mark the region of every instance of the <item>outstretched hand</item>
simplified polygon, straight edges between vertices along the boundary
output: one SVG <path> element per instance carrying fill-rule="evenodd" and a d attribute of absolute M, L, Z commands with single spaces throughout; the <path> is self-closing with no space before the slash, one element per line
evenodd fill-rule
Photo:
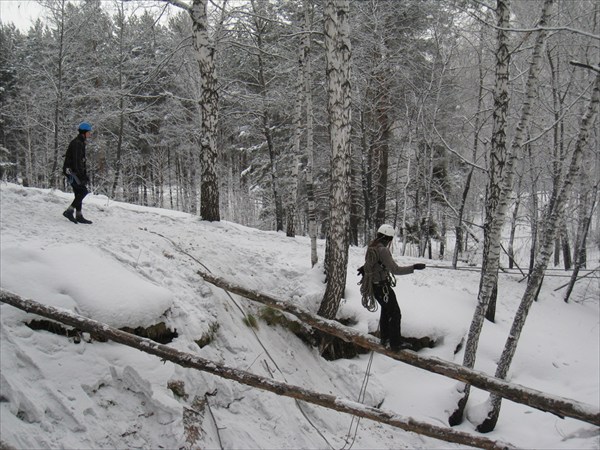
<path fill-rule="evenodd" d="M 362 266 L 357 269 L 357 275 L 359 276 L 363 276 L 364 274 L 364 266 Z"/>
<path fill-rule="evenodd" d="M 426 268 L 426 265 L 423 263 L 417 263 L 413 265 L 413 269 L 416 270 L 422 270 Z"/>

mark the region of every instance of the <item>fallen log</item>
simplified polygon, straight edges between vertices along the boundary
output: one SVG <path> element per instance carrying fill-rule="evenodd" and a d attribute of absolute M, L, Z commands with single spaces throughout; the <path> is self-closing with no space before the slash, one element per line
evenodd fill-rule
<path fill-rule="evenodd" d="M 122 331 L 100 322 L 77 315 L 69 311 L 47 306 L 31 300 L 21 298 L 17 295 L 0 289 L 0 301 L 30 313 L 36 314 L 74 327 L 81 331 L 90 333 L 159 357 L 181 366 L 209 373 L 250 386 L 338 411 L 389 425 L 398 428 L 449 442 L 485 449 L 502 449 L 515 448 L 511 444 L 457 431 L 449 427 L 442 427 L 404 417 L 391 412 L 368 406 L 332 395 L 325 394 L 257 375 L 202 358 L 197 355 L 180 351 L 163 344 Z"/>
<path fill-rule="evenodd" d="M 315 328 L 367 349 L 384 354 L 392 358 L 419 368 L 467 383 L 512 401 L 530 406 L 539 410 L 554 414 L 562 418 L 571 417 L 600 427 L 600 411 L 593 406 L 573 400 L 549 394 L 517 384 L 512 383 L 460 365 L 434 357 L 425 357 L 408 350 L 395 352 L 380 345 L 374 337 L 360 333 L 335 321 L 325 319 L 287 301 L 280 300 L 263 293 L 250 290 L 234 284 L 220 277 L 201 271 L 197 271 L 198 275 L 208 282 L 218 287 L 246 298 L 285 312 L 291 313 L 302 321 Z"/>

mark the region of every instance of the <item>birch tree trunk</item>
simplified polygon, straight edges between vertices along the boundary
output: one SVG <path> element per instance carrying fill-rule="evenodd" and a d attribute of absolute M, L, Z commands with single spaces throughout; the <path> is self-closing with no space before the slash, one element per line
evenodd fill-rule
<path fill-rule="evenodd" d="M 592 189 L 592 194 L 591 192 L 592 199 L 589 205 L 586 205 L 585 217 L 583 218 L 582 231 L 582 237 L 580 245 L 579 255 L 583 254 L 581 250 L 586 248 L 587 237 L 592 219 L 594 209 L 596 205 L 598 194 L 598 183 Z M 571 294 L 578 277 L 579 271 L 583 265 L 581 260 L 576 259 L 569 283 L 563 300 L 568 303 Z"/>
<path fill-rule="evenodd" d="M 553 250 L 555 238 L 563 211 L 568 199 L 573 182 L 578 179 L 583 152 L 587 145 L 589 137 L 600 102 L 600 71 L 596 76 L 591 98 L 580 128 L 579 134 L 571 160 L 568 171 L 552 208 L 548 213 L 544 229 L 543 238 L 538 256 L 512 325 L 496 370 L 495 377 L 505 379 L 515 354 L 519 339 L 531 306 L 536 297 L 540 287 Z M 492 393 L 489 401 L 490 409 L 486 418 L 476 429 L 481 432 L 488 432 L 494 429 L 499 416 L 502 398 Z M 553 0 L 546 0 L 547 4 Z"/>
<path fill-rule="evenodd" d="M 298 188 L 298 169 L 301 139 L 302 133 L 302 115 L 304 94 L 303 90 L 304 86 L 303 74 L 304 70 L 304 49 L 302 44 L 299 49 L 298 64 L 298 76 L 296 88 L 296 99 L 294 113 L 294 129 L 292 151 L 292 164 L 290 178 L 290 186 L 291 192 L 287 200 L 286 213 L 286 235 L 289 237 L 295 237 L 296 208 Z"/>
<path fill-rule="evenodd" d="M 497 220 L 502 222 L 501 218 L 496 216 L 496 211 L 500 202 L 500 182 L 499 178 L 502 174 L 506 160 L 506 126 L 509 97 L 508 89 L 510 56 L 508 48 L 508 33 L 504 30 L 508 28 L 510 19 L 509 0 L 497 0 L 496 11 L 498 29 L 497 34 L 496 66 L 493 120 L 494 124 L 489 161 L 489 179 L 487 188 L 486 217 L 484 228 L 484 242 L 482 270 L 477 304 L 470 327 L 463 361 L 463 365 L 469 368 L 474 368 L 479 338 L 490 299 L 496 286 L 500 251 L 500 234 L 501 226 L 496 225 Z M 449 418 L 449 424 L 453 426 L 462 423 L 464 411 L 470 392 L 470 385 L 466 384 L 458 388 L 462 395 L 455 410 Z"/>
<path fill-rule="evenodd" d="M 531 235 L 530 239 L 531 243 L 530 248 L 530 255 L 528 269 L 528 273 L 531 273 L 534 266 L 538 248 L 539 234 L 539 208 L 537 175 L 535 174 L 533 156 L 531 150 L 531 145 L 528 145 L 528 152 L 530 163 L 531 185 L 530 185 L 532 196 L 531 194 L 530 217 L 530 223 Z"/>
<path fill-rule="evenodd" d="M 489 177 L 487 188 L 486 217 L 484 225 L 484 242 L 482 270 L 477 304 L 469 331 L 463 363 L 466 367 L 474 367 L 479 338 L 490 302 L 496 294 L 501 245 L 501 234 L 507 208 L 514 170 L 514 161 L 520 152 L 525 129 L 529 120 L 537 82 L 538 69 L 541 58 L 541 46 L 545 38 L 545 32 L 540 32 L 534 51 L 526 89 L 527 93 L 511 149 L 513 155 L 507 155 L 506 133 L 509 98 L 509 75 L 510 55 L 508 47 L 508 30 L 510 22 L 510 0 L 497 0 L 496 14 L 497 18 L 496 78 L 494 96 L 493 129 L 488 173 Z M 463 415 L 470 391 L 470 386 L 466 385 L 458 389 L 462 394 L 456 409 L 449 418 L 450 425 L 456 425 L 462 422 Z M 546 15 L 552 0 L 545 0 L 540 26 L 544 24 Z M 495 304 L 491 307 L 495 311 Z"/>
<path fill-rule="evenodd" d="M 312 26 L 312 12 L 310 0 L 304 0 L 304 6 L 305 34 L 303 42 L 304 60 L 304 87 L 306 107 L 306 148 L 308 164 L 306 170 L 306 183 L 307 197 L 308 219 L 308 233 L 310 238 L 311 248 L 311 267 L 313 267 L 318 263 L 317 244 L 317 232 L 316 209 L 313 175 L 314 169 L 314 153 L 313 130 L 313 108 L 311 74 L 312 70 L 311 65 L 311 46 L 312 38 L 311 34 Z"/>
<path fill-rule="evenodd" d="M 50 182 L 53 187 L 58 188 L 62 177 L 60 170 L 59 154 L 60 152 L 59 145 L 59 128 L 64 119 L 63 108 L 64 110 L 64 89 L 63 85 L 64 79 L 64 74 L 63 65 L 65 58 L 65 53 L 67 44 L 66 40 L 65 19 L 65 1 L 61 0 L 58 4 L 58 9 L 55 14 L 56 16 L 58 40 L 57 44 L 56 67 L 55 79 L 53 81 L 55 88 L 54 110 L 53 121 L 53 144 L 54 150 L 52 160 L 51 172 L 49 178 Z"/>
<path fill-rule="evenodd" d="M 200 157 L 201 165 L 200 216 L 203 220 L 212 221 L 220 221 L 219 191 L 217 171 L 217 160 L 218 154 L 216 146 L 216 139 L 218 123 L 218 88 L 215 64 L 215 49 L 210 40 L 208 29 L 208 21 L 207 10 L 208 0 L 194 0 L 189 14 L 192 20 L 193 38 L 193 45 L 201 76 L 201 86 L 202 90 L 199 105 L 201 112 L 201 136 L 200 140 L 201 152 Z"/>
<path fill-rule="evenodd" d="M 123 4 L 119 4 L 116 18 L 118 23 L 119 31 L 119 63 L 118 72 L 119 76 L 118 80 L 119 92 L 119 122 L 115 163 L 113 184 L 111 190 L 111 196 L 114 200 L 122 168 L 122 157 L 124 124 L 125 118 L 123 88 L 123 75 L 125 55 L 124 54 L 124 43 L 125 17 L 123 8 Z"/>
<path fill-rule="evenodd" d="M 324 296 L 319 309 L 318 314 L 326 318 L 334 318 L 336 314 L 345 289 L 347 270 L 350 210 L 349 206 L 350 190 L 350 171 L 351 149 L 350 137 L 351 123 L 351 99 L 350 68 L 351 46 L 348 21 L 349 7 L 349 0 L 328 0 L 325 9 L 325 33 L 328 97 L 328 107 L 330 131 L 331 163 L 330 214 L 325 266 L 327 274 L 327 284 Z"/>
<path fill-rule="evenodd" d="M 521 197 L 522 175 L 518 179 L 517 189 L 517 193 L 514 204 L 512 214 L 510 225 L 510 235 L 508 245 L 508 252 L 509 261 L 508 268 L 510 269 L 514 268 L 515 264 L 514 243 L 516 231 L 518 224 L 518 217 L 520 210 Z"/>

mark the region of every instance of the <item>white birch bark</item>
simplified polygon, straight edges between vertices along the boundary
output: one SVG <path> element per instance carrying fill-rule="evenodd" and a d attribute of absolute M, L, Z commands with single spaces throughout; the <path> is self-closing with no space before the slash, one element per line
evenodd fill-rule
<path fill-rule="evenodd" d="M 201 86 L 202 90 L 199 105 L 201 112 L 201 152 L 200 156 L 201 168 L 200 216 L 203 220 L 214 221 L 220 221 L 219 192 L 217 169 L 217 157 L 216 138 L 218 123 L 218 88 L 214 58 L 215 54 L 215 49 L 210 39 L 208 31 L 208 21 L 207 10 L 208 0 L 194 0 L 189 14 L 192 20 L 193 38 L 193 45 L 201 76 Z"/>
<path fill-rule="evenodd" d="M 304 101 L 304 77 L 305 45 L 304 39 L 309 35 L 308 30 L 304 30 L 305 34 L 300 44 L 298 52 L 298 71 L 296 89 L 296 97 L 294 113 L 294 130 L 292 152 L 292 164 L 290 176 L 290 183 L 291 189 L 286 210 L 286 235 L 289 237 L 295 237 L 296 232 L 295 227 L 298 186 L 298 168 L 301 142 L 302 132 L 302 116 Z"/>
<path fill-rule="evenodd" d="M 312 40 L 311 32 L 312 28 L 312 10 L 310 0 L 304 0 L 304 11 L 305 29 L 306 33 L 304 37 L 303 47 L 304 55 L 304 88 L 306 108 L 306 150 L 308 163 L 306 170 L 306 183 L 308 215 L 308 233 L 310 238 L 311 252 L 311 267 L 313 267 L 318 263 L 317 242 L 317 232 L 316 209 L 313 175 L 314 167 L 313 117 L 312 78 L 311 56 Z"/>
<path fill-rule="evenodd" d="M 494 127 L 490 159 L 488 191 L 484 229 L 484 255 L 478 300 L 469 331 L 463 364 L 470 369 L 474 367 L 479 339 L 489 304 L 497 285 L 501 245 L 501 234 L 509 202 L 513 183 L 515 160 L 521 157 L 521 147 L 531 115 L 531 110 L 536 97 L 536 92 L 543 49 L 547 33 L 544 28 L 553 0 L 545 0 L 542 9 L 542 14 L 538 24 L 540 28 L 534 49 L 526 86 L 526 96 L 510 151 L 507 155 L 506 131 L 509 97 L 508 82 L 510 55 L 508 48 L 508 36 L 507 31 L 510 19 L 510 0 L 498 0 L 496 9 L 498 30 L 498 45 L 496 58 L 496 86 L 494 94 Z M 461 422 L 465 406 L 469 396 L 470 387 L 466 385 L 461 388 L 463 395 L 458 404 L 457 408 L 449 418 L 449 424 L 455 425 Z"/>
<path fill-rule="evenodd" d="M 330 214 L 325 266 L 327 273 L 327 287 L 318 314 L 326 318 L 334 318 L 336 314 L 345 289 L 349 242 L 350 196 L 350 173 L 351 145 L 350 140 L 351 118 L 350 61 L 351 53 L 351 45 L 348 20 L 349 8 L 349 0 L 327 0 L 325 12 L 325 32 L 329 120 L 330 130 L 331 164 Z"/>
<path fill-rule="evenodd" d="M 505 379 L 515 354 L 520 336 L 530 309 L 537 295 L 554 248 L 554 241 L 560 224 L 560 220 L 574 181 L 578 179 L 583 152 L 587 145 L 589 137 L 600 102 L 600 72 L 596 77 L 592 94 L 588 107 L 582 122 L 579 134 L 571 160 L 568 171 L 555 201 L 554 206 L 547 216 L 544 228 L 543 237 L 535 264 L 512 325 L 496 370 L 495 377 Z M 501 405 L 501 397 L 493 393 L 490 397 L 490 408 L 487 418 L 476 429 L 481 432 L 488 432 L 494 429 L 498 419 Z"/>

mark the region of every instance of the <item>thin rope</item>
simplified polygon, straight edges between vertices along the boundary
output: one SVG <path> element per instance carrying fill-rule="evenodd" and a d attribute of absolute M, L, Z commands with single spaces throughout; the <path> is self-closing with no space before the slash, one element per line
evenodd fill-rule
<path fill-rule="evenodd" d="M 176 250 L 192 259 L 210 273 L 212 273 L 210 269 L 203 263 L 195 257 L 186 251 L 178 244 L 171 239 L 157 232 L 143 229 L 144 230 L 157 235 L 170 242 L 174 246 Z M 298 408 L 307 421 L 315 430 L 327 444 L 331 450 L 335 448 L 307 415 L 298 399 L 294 399 Z M 286 383 L 287 381 L 285 375 L 260 339 L 255 330 L 251 327 L 249 327 L 259 344 L 263 349 L 265 353 L 271 361 Z M 243 307 L 239 304 L 227 290 L 221 288 L 243 315 L 247 318 L 247 314 Z M 270 370 L 269 371 L 271 377 L 275 378 Z"/>
<path fill-rule="evenodd" d="M 348 431 L 345 441 L 344 446 L 339 450 L 350 450 L 353 446 L 356 440 L 359 425 L 361 418 L 353 415 Z M 368 362 L 361 386 L 357 401 L 359 403 L 363 403 L 366 395 L 366 391 L 370 377 L 372 364 L 375 352 L 372 351 Z M 354 425 L 354 433 L 352 429 Z M 350 445 L 346 447 L 349 443 Z"/>

